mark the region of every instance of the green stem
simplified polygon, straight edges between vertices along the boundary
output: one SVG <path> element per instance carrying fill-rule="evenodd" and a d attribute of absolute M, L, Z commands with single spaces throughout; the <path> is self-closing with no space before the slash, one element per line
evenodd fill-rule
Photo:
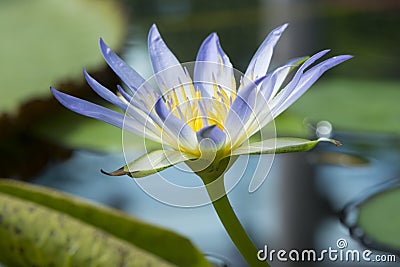
<path fill-rule="evenodd" d="M 230 203 L 225 190 L 224 182 L 224 178 L 221 177 L 213 181 L 213 185 L 211 187 L 208 180 L 206 177 L 201 177 L 206 185 L 207 191 L 213 204 L 214 208 L 217 213 L 220 220 L 231 239 L 239 251 L 250 267 L 267 267 L 271 266 L 265 261 L 258 260 L 257 255 L 258 250 L 253 243 L 242 226 L 234 211 Z M 218 197 L 222 195 L 219 199 Z"/>

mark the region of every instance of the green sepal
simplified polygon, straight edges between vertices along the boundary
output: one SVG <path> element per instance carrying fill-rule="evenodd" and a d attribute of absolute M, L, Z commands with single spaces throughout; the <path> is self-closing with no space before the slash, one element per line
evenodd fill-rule
<path fill-rule="evenodd" d="M 190 160 L 196 158 L 195 156 L 183 153 L 179 151 L 173 150 L 155 150 L 139 157 L 133 161 L 117 170 L 112 172 L 105 172 L 103 169 L 102 172 L 111 176 L 115 176 L 128 175 L 133 178 L 141 178 L 159 172 L 168 168 L 176 164 Z"/>
<path fill-rule="evenodd" d="M 336 145 L 336 146 L 340 146 L 342 144 L 340 142 L 333 139 L 325 138 L 320 138 L 316 140 L 310 140 L 301 138 L 286 137 L 280 138 L 268 139 L 263 141 L 247 144 L 234 150 L 231 155 L 257 154 L 273 154 L 297 152 L 301 152 L 308 151 L 315 147 L 319 142 L 329 142 Z"/>

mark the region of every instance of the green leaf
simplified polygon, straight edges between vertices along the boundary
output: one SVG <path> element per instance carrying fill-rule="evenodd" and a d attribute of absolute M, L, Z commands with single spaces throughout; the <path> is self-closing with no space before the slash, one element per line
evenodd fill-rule
<path fill-rule="evenodd" d="M 0 260 L 9 266 L 18 267 L 45 266 L 101 266 L 105 267 L 116 266 L 136 267 L 143 266 L 175 266 L 121 239 L 115 237 L 104 231 L 65 214 L 35 203 L 0 193 L 0 247 L 1 251 Z"/>
<path fill-rule="evenodd" d="M 0 96 L 0 113 L 15 114 L 20 105 L 34 99 L 50 98 L 49 86 L 58 84 L 67 80 L 83 81 L 82 68 L 93 69 L 104 65 L 98 46 L 98 41 L 101 36 L 113 47 L 118 47 L 125 34 L 125 21 L 120 5 L 115 0 L 39 0 L 33 1 L 25 0 L 17 1 L 0 1 L 0 30 L 2 37 L 0 44 Z"/>
<path fill-rule="evenodd" d="M 57 191 L 46 189 L 46 188 L 9 180 L 0 181 L 0 193 L 25 201 L 29 201 L 46 208 L 67 215 L 101 230 L 143 250 L 148 251 L 155 255 L 179 266 L 194 267 L 209 266 L 201 252 L 194 247 L 189 240 L 170 231 L 155 226 L 149 225 L 116 210 L 91 204 Z"/>
<path fill-rule="evenodd" d="M 317 140 L 310 140 L 299 138 L 285 137 L 287 138 L 278 138 L 270 139 L 258 142 L 251 143 L 247 145 L 240 147 L 232 152 L 232 155 L 255 154 L 289 153 L 294 152 L 300 152 L 307 151 L 313 148 L 320 142 L 329 142 L 334 144 L 338 146 L 341 145 L 338 141 L 332 139 L 326 138 L 320 138 Z"/>

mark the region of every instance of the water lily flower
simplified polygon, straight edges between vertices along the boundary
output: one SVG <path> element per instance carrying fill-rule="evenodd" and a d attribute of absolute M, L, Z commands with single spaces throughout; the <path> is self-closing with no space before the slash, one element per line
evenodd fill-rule
<path fill-rule="evenodd" d="M 325 50 L 310 57 L 295 59 L 270 72 L 269 67 L 274 47 L 287 26 L 287 23 L 273 30 L 262 43 L 251 60 L 244 74 L 237 80 L 237 74 L 219 42 L 218 36 L 213 32 L 202 43 L 193 66 L 193 76 L 189 71 L 190 65 L 181 64 L 163 41 L 155 25 L 151 27 L 148 38 L 148 47 L 155 78 L 147 81 L 120 58 L 100 39 L 100 46 L 104 59 L 127 87 L 118 86 L 116 95 L 95 80 L 84 70 L 84 75 L 88 83 L 97 94 L 124 112 L 120 113 L 58 91 L 51 87 L 54 95 L 61 104 L 77 113 L 103 121 L 163 145 L 163 149 L 151 151 L 109 175 L 122 175 L 127 174 L 134 178 L 143 177 L 163 170 L 178 163 L 185 162 L 203 181 L 207 188 L 207 192 L 220 219 L 232 240 L 250 266 L 269 266 L 267 262 L 261 262 L 256 259 L 257 250 L 238 220 L 227 198 L 223 175 L 241 154 L 263 154 L 306 151 L 312 148 L 321 141 L 338 142 L 327 138 L 312 140 L 297 138 L 272 138 L 252 143 L 250 138 L 270 123 L 293 103 L 316 82 L 325 71 L 351 58 L 349 55 L 336 56 L 314 64 L 329 51 Z M 289 73 L 297 69 L 290 79 Z"/>
<path fill-rule="evenodd" d="M 277 153 L 309 150 L 321 141 L 337 142 L 323 137 L 314 141 L 297 138 L 274 138 L 269 140 L 253 143 L 248 142 L 249 138 L 259 131 L 285 110 L 315 83 L 324 72 L 350 58 L 349 54 L 336 56 L 314 64 L 329 51 L 322 51 L 310 57 L 294 59 L 273 71 L 268 71 L 274 47 L 287 26 L 287 23 L 273 30 L 262 43 L 251 60 L 244 74 L 237 86 L 232 65 L 222 48 L 216 33 L 210 34 L 202 43 L 196 58 L 193 77 L 168 48 L 155 25 L 151 27 L 148 37 L 148 47 L 152 66 L 159 89 L 152 88 L 145 79 L 129 66 L 100 39 L 100 46 L 103 57 L 108 64 L 126 85 L 125 89 L 120 86 L 116 95 L 95 80 L 84 70 L 84 75 L 91 88 L 100 96 L 122 110 L 125 114 L 114 111 L 98 105 L 63 93 L 51 88 L 52 92 L 59 102 L 69 109 L 80 114 L 103 121 L 164 145 L 164 149 L 152 151 L 148 153 L 110 174 L 115 175 L 127 174 L 133 177 L 141 177 L 158 172 L 181 162 L 186 162 L 190 167 L 195 168 L 193 163 L 198 159 L 206 159 L 209 165 L 196 172 L 206 173 L 211 177 L 220 176 L 228 166 L 230 160 L 240 155 L 249 154 Z M 285 83 L 290 72 L 298 67 L 291 80 Z"/>

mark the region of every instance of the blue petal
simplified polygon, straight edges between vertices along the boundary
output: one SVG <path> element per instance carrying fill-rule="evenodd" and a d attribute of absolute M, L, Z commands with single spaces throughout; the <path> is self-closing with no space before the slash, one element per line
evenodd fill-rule
<path fill-rule="evenodd" d="M 184 122 L 171 113 L 167 108 L 161 96 L 155 103 L 155 110 L 157 114 L 163 122 L 164 124 L 162 128 L 164 130 L 171 135 L 171 137 L 176 139 L 178 145 L 181 143 L 186 149 L 195 150 L 197 149 L 197 139 L 195 134 L 193 130 Z"/>
<path fill-rule="evenodd" d="M 290 60 L 282 66 L 278 68 L 268 75 L 268 77 L 262 84 L 260 90 L 263 94 L 267 102 L 273 98 L 278 92 L 281 87 L 282 84 L 285 80 L 287 76 L 290 72 L 292 68 L 299 66 L 307 57 L 301 57 Z"/>
<path fill-rule="evenodd" d="M 208 138 L 212 140 L 217 148 L 222 146 L 225 142 L 226 138 L 226 134 L 216 125 L 210 125 L 204 127 L 200 130 L 196 132 L 197 138 L 200 144 L 201 140 L 206 139 Z"/>
<path fill-rule="evenodd" d="M 106 45 L 102 39 L 100 39 L 100 45 L 103 56 L 109 65 L 127 86 L 133 96 L 138 94 L 145 95 L 153 94 L 158 95 L 155 91 L 150 88 L 146 82 L 143 77 L 142 77 L 128 65 L 119 57 Z M 144 106 L 151 106 L 154 104 L 151 100 L 151 98 L 146 98 Z M 126 100 L 131 99 L 127 93 L 122 94 Z M 131 104 L 135 101 L 129 101 Z"/>
<path fill-rule="evenodd" d="M 276 105 L 276 110 L 275 108 L 273 112 L 275 118 L 276 117 L 285 110 L 299 98 L 303 94 L 321 77 L 324 72 L 333 67 L 353 57 L 349 55 L 340 55 L 326 60 L 313 67 L 305 73 L 301 77 L 296 87 L 291 92 L 287 98 L 281 98 L 281 103 Z"/>
<path fill-rule="evenodd" d="M 331 50 L 327 49 L 319 52 L 312 56 L 300 66 L 292 80 L 285 86 L 278 95 L 274 98 L 272 104 L 271 102 L 272 109 L 276 106 L 276 102 L 278 102 L 282 103 L 292 92 L 297 86 L 305 70 L 315 62 Z"/>
<path fill-rule="evenodd" d="M 145 81 L 143 77 L 135 71 L 128 65 L 108 47 L 102 39 L 100 39 L 100 47 L 104 58 L 108 64 L 113 70 L 121 79 L 132 91 L 133 94 Z"/>
<path fill-rule="evenodd" d="M 297 84 L 303 74 L 305 69 L 306 69 L 319 59 L 329 52 L 331 50 L 327 49 L 317 53 L 312 56 L 306 61 L 302 64 L 296 73 L 294 77 L 291 82 L 286 86 L 289 87 L 293 84 Z"/>
<path fill-rule="evenodd" d="M 121 95 L 127 102 L 131 103 L 133 102 L 132 99 L 134 98 L 127 93 L 126 92 L 120 85 L 117 85 L 117 89 L 118 91 Z"/>
<path fill-rule="evenodd" d="M 94 79 L 84 70 L 83 72 L 85 78 L 87 82 L 94 91 L 100 96 L 107 101 L 118 107 L 124 111 L 127 109 L 127 104 L 124 102 L 117 96 L 108 89 L 107 88 L 103 86 Z"/>
<path fill-rule="evenodd" d="M 237 143 L 243 141 L 240 137 L 246 134 L 247 130 L 245 126 L 251 115 L 254 110 L 254 106 L 256 102 L 257 89 L 256 87 L 267 77 L 264 76 L 249 84 L 242 88 L 239 92 L 231 106 L 224 124 L 226 132 L 228 133 L 229 137 L 232 141 L 232 146 L 238 145 Z"/>
<path fill-rule="evenodd" d="M 174 55 L 169 49 L 163 40 L 155 24 L 153 24 L 149 32 L 148 38 L 149 54 L 150 52 L 151 61 L 153 68 L 155 74 L 162 71 L 174 66 L 181 65 L 177 59 Z"/>
<path fill-rule="evenodd" d="M 158 115 L 161 119 L 164 122 L 171 113 L 166 107 L 164 102 L 162 98 L 160 97 L 155 104 L 155 110 Z"/>
<path fill-rule="evenodd" d="M 229 97 L 232 91 L 236 91 L 235 85 L 233 84 L 234 80 L 232 64 L 230 62 L 229 57 L 225 53 L 220 45 L 218 37 L 216 33 L 212 33 L 204 40 L 198 52 L 196 59 L 194 70 L 194 82 L 205 94 L 212 97 L 214 90 L 213 84 L 216 83 L 225 90 Z"/>
<path fill-rule="evenodd" d="M 162 121 L 151 111 L 153 107 L 149 108 L 146 105 L 146 103 L 138 103 L 133 97 L 126 93 L 124 89 L 119 85 L 117 85 L 117 88 L 120 93 L 129 103 L 129 108 L 125 112 L 130 113 L 136 108 L 141 111 L 149 117 L 156 124 L 161 127 L 162 127 Z M 136 111 L 132 112 L 135 114 Z M 145 87 L 140 87 L 143 88 Z"/>
<path fill-rule="evenodd" d="M 227 56 L 220 45 L 219 40 L 219 39 L 216 33 L 212 33 L 204 40 L 198 52 L 196 59 L 196 61 L 214 62 L 215 63 L 231 65 Z"/>
<path fill-rule="evenodd" d="M 51 90 L 56 99 L 64 106 L 69 109 L 75 112 L 83 115 L 89 117 L 94 118 L 118 127 L 122 129 L 123 127 L 124 115 L 120 113 L 114 111 L 92 103 L 72 96 L 66 94 L 58 91 L 51 86 Z"/>
<path fill-rule="evenodd" d="M 245 73 L 245 76 L 247 79 L 254 80 L 265 75 L 267 72 L 273 52 L 274 47 L 280 38 L 285 29 L 287 28 L 288 24 L 285 24 L 279 27 L 278 27 L 271 32 L 266 38 L 260 46 L 253 57 Z"/>
<path fill-rule="evenodd" d="M 255 88 L 268 76 L 263 76 L 252 83 L 239 90 L 238 94 L 231 106 L 226 120 L 226 124 L 234 124 L 233 120 L 238 116 L 240 117 L 243 123 L 245 123 L 253 111 L 257 89 Z"/>
<path fill-rule="evenodd" d="M 154 24 L 149 31 L 148 42 L 150 56 L 153 69 L 155 75 L 159 86 L 163 92 L 167 92 L 172 89 L 176 88 L 182 84 L 186 84 L 191 81 L 187 76 L 184 70 L 177 59 L 174 55 L 169 49 L 161 37 L 156 26 Z M 185 91 L 187 95 L 190 95 L 190 90 L 184 86 Z M 181 97 L 178 89 L 178 98 L 182 98 Z"/>

